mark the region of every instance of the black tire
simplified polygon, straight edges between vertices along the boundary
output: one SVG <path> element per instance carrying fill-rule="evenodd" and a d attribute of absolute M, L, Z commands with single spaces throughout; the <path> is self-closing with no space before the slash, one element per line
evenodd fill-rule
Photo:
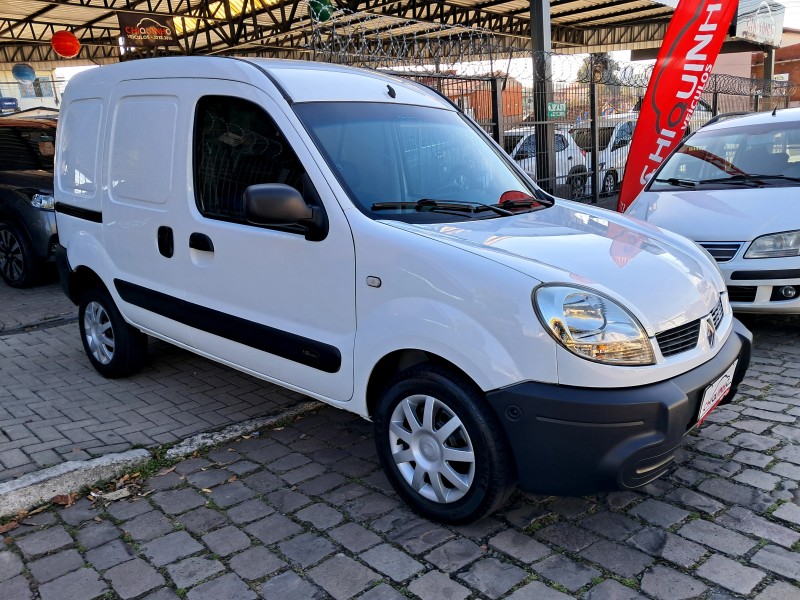
<path fill-rule="evenodd" d="M 613 171 L 607 171 L 604 176 L 601 187 L 601 195 L 605 196 L 609 196 L 615 193 L 617 184 L 616 175 Z"/>
<path fill-rule="evenodd" d="M 420 515 L 436 521 L 455 524 L 475 521 L 491 513 L 505 503 L 513 490 L 513 463 L 504 432 L 480 390 L 464 377 L 441 367 L 426 365 L 411 368 L 401 373 L 389 383 L 378 403 L 374 417 L 375 434 L 378 457 L 388 478 L 399 495 Z M 417 416 L 414 429 L 409 423 L 409 411 Z M 454 453 L 471 456 L 471 460 L 463 460 Z M 424 418 L 428 407 L 431 417 Z M 441 441 L 436 435 L 447 436 Z"/>
<path fill-rule="evenodd" d="M 125 377 L 138 371 L 144 363 L 147 351 L 147 336 L 127 323 L 119 312 L 110 295 L 104 288 L 96 287 L 84 293 L 79 303 L 79 324 L 81 337 L 85 351 L 94 368 L 102 375 L 108 378 Z"/>
<path fill-rule="evenodd" d="M 570 199 L 577 199 L 583 196 L 585 192 L 585 188 L 587 177 L 583 174 L 574 174 L 570 176 L 568 181 L 569 185 Z"/>
<path fill-rule="evenodd" d="M 9 286 L 16 288 L 30 287 L 41 279 L 41 268 L 39 262 L 27 237 L 16 225 L 6 221 L 0 221 L 0 275 Z"/>

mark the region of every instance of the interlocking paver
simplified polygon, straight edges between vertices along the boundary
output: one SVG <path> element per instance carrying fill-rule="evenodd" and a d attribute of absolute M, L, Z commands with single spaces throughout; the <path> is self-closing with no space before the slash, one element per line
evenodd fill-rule
<path fill-rule="evenodd" d="M 110 581 L 112 586 L 119 596 L 124 599 L 134 598 L 165 584 L 163 576 L 143 560 L 137 558 L 118 565 L 105 572 L 104 577 Z"/>
<path fill-rule="evenodd" d="M 169 534 L 153 540 L 142 545 L 142 552 L 153 565 L 160 567 L 177 560 L 203 550 L 203 546 L 196 541 L 186 531 L 182 531 Z"/>
<path fill-rule="evenodd" d="M 188 592 L 187 596 L 188 600 L 219 600 L 223 598 L 226 600 L 254 600 L 259 596 L 249 588 L 246 583 L 233 573 L 228 573 L 194 588 Z"/>
<path fill-rule="evenodd" d="M 217 560 L 205 557 L 192 557 L 167 566 L 166 568 L 169 574 L 170 578 L 178 588 L 188 588 L 193 586 L 208 578 L 212 577 L 225 570 L 225 566 Z"/>
<path fill-rule="evenodd" d="M 688 600 L 699 597 L 707 590 L 707 586 L 695 579 L 672 569 L 657 565 L 643 575 L 641 589 L 659 600 Z"/>
<path fill-rule="evenodd" d="M 470 595 L 470 590 L 452 579 L 443 573 L 435 571 L 431 571 L 411 582 L 408 587 L 410 591 L 422 600 L 439 600 L 445 598 L 455 600 L 463 600 Z"/>
<path fill-rule="evenodd" d="M 63 600 L 67 597 L 71 600 L 91 600 L 104 594 L 107 590 L 107 586 L 99 577 L 96 571 L 85 567 L 62 576 L 38 587 L 38 594 L 42 600 Z"/>
<path fill-rule="evenodd" d="M 378 574 L 347 556 L 337 555 L 308 571 L 309 578 L 325 591 L 337 600 L 345 600 L 364 590 L 380 578 Z M 342 578 L 343 573 L 348 575 Z"/>
<path fill-rule="evenodd" d="M 594 568 L 572 560 L 560 554 L 549 557 L 533 565 L 532 568 L 540 575 L 560 585 L 573 592 L 583 587 L 592 581 L 596 577 L 600 575 L 600 571 Z"/>
<path fill-rule="evenodd" d="M 229 561 L 229 566 L 237 575 L 246 580 L 255 580 L 260 579 L 284 567 L 286 563 L 268 550 L 263 546 L 256 546 L 236 555 Z"/>
<path fill-rule="evenodd" d="M 719 555 L 714 555 L 698 568 L 697 575 L 713 582 L 736 593 L 746 595 L 750 593 L 761 581 L 765 576 L 764 571 L 742 565 L 735 561 Z"/>
<path fill-rule="evenodd" d="M 41 558 L 28 564 L 31 575 L 37 583 L 44 583 L 78 569 L 83 566 L 84 561 L 80 554 L 75 550 L 71 549 Z"/>
<path fill-rule="evenodd" d="M 527 576 L 526 572 L 513 564 L 502 562 L 494 558 L 486 558 L 475 563 L 465 572 L 458 575 L 458 579 L 492 599 L 498 598 L 525 579 Z"/>

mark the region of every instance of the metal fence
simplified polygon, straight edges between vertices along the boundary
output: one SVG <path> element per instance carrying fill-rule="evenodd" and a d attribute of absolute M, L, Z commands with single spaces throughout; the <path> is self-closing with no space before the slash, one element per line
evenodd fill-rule
<path fill-rule="evenodd" d="M 470 75 L 460 76 L 454 73 L 394 73 L 434 87 L 448 97 L 493 136 L 522 168 L 530 173 L 542 187 L 561 197 L 596 202 L 602 197 L 616 194 L 625 172 L 629 148 L 650 73 L 626 72 L 606 73 L 593 81 L 578 72 L 574 81 L 549 81 L 546 90 L 538 92 L 510 76 Z M 793 85 L 786 82 L 775 82 L 722 75 L 712 75 L 690 121 L 686 134 L 696 130 L 717 114 L 744 111 L 762 111 L 788 107 Z M 547 152 L 549 175 L 541 177 L 543 169 L 536 163 L 542 154 L 536 143 L 536 132 L 547 132 L 552 140 Z M 546 96 L 542 104 L 545 108 L 544 118 L 535 118 L 537 95 Z"/>

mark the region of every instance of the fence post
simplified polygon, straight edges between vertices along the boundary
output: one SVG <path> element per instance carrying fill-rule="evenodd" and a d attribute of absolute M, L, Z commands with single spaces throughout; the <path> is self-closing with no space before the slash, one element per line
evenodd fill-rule
<path fill-rule="evenodd" d="M 503 133 L 502 129 L 503 119 L 502 84 L 501 79 L 496 77 L 491 79 L 491 115 L 493 126 L 493 137 L 498 144 L 502 145 Z"/>
<path fill-rule="evenodd" d="M 590 168 L 591 174 L 591 203 L 597 204 L 600 196 L 599 183 L 599 151 L 598 147 L 599 143 L 598 124 L 597 95 L 597 83 L 592 75 L 589 84 L 590 116 L 591 160 Z M 594 74 L 594 53 L 590 57 L 591 63 L 589 73 Z"/>

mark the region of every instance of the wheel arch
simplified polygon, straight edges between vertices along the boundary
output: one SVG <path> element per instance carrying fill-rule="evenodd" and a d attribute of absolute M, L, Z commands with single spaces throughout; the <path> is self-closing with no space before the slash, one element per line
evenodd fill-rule
<path fill-rule="evenodd" d="M 474 386 L 476 390 L 483 394 L 476 382 L 467 373 L 452 362 L 443 357 L 431 352 L 418 349 L 407 348 L 394 351 L 382 357 L 375 365 L 370 374 L 366 390 L 366 405 L 368 416 L 372 418 L 381 395 L 387 384 L 395 375 L 411 367 L 423 364 L 429 364 L 448 369 L 462 376 Z"/>

